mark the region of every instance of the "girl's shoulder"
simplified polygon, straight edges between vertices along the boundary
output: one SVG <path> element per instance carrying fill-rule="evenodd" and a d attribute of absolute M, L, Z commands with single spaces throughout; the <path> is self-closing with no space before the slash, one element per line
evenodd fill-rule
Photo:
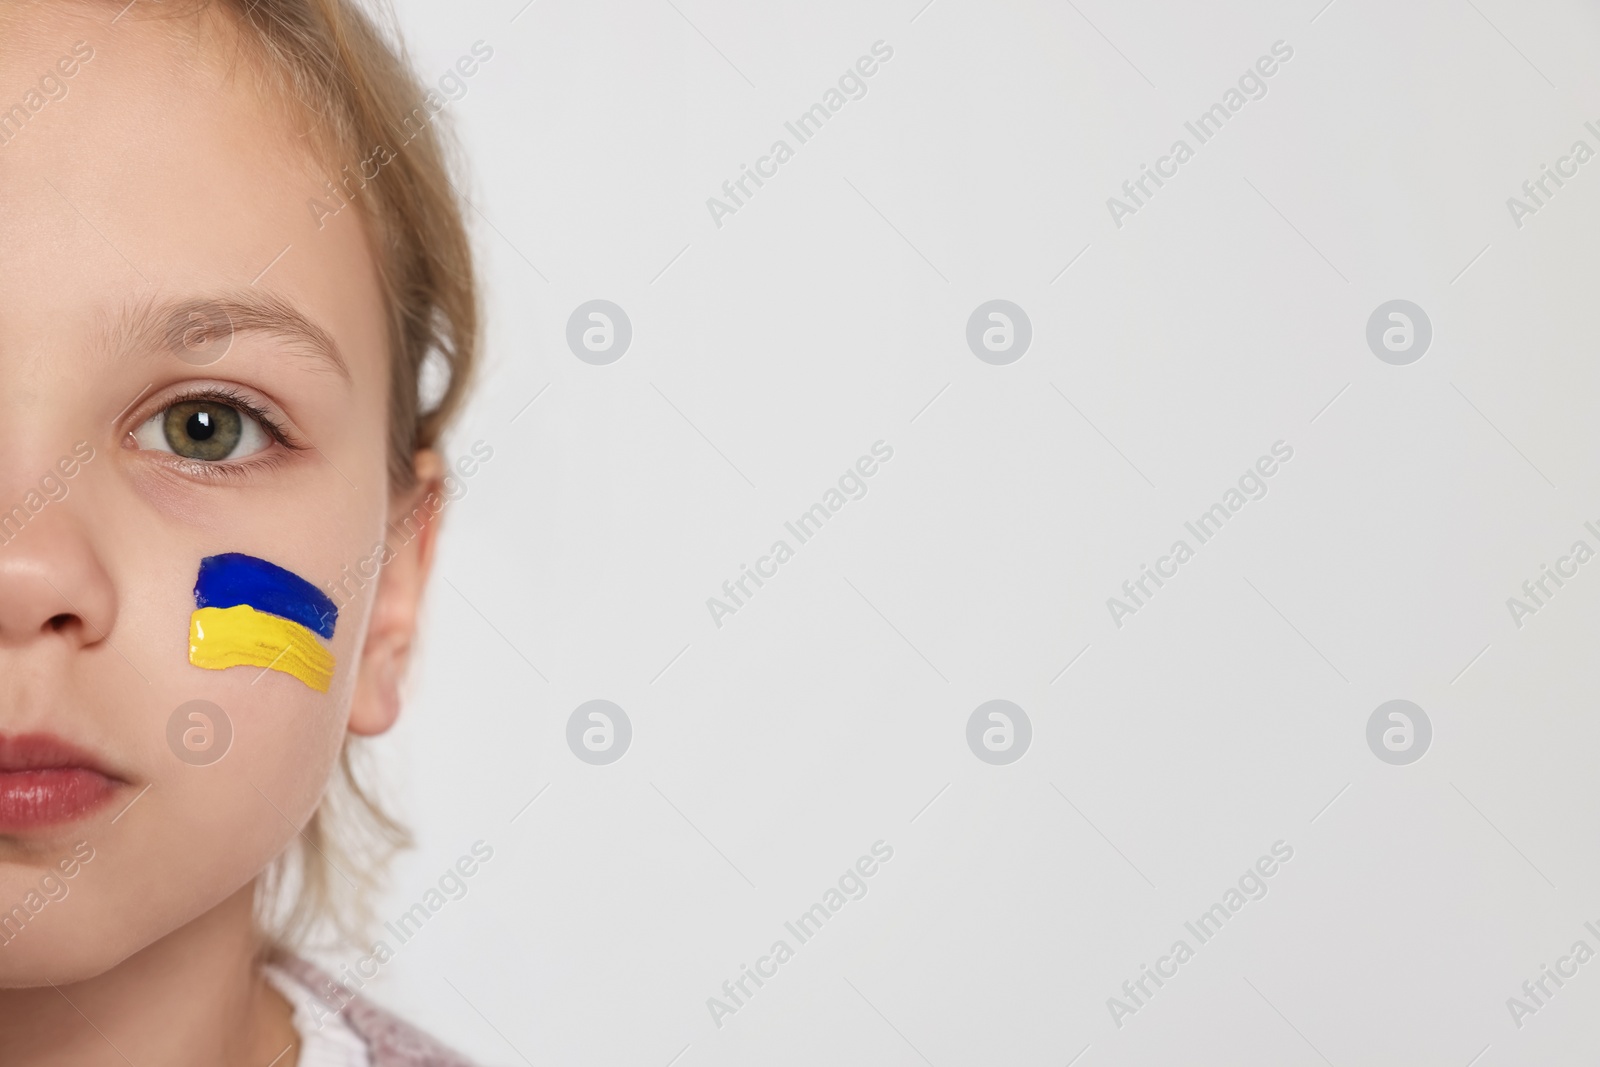
<path fill-rule="evenodd" d="M 475 1067 L 469 1060 L 333 979 L 315 965 L 293 956 L 281 955 L 272 960 L 272 966 L 290 977 L 310 995 L 311 1009 L 304 1014 L 296 1004 L 296 1028 L 301 1029 L 303 1014 L 309 1018 L 310 1025 L 320 1029 L 326 1020 L 337 1017 L 365 1044 L 370 1067 Z M 308 1036 L 302 1031 L 304 1045 Z"/>

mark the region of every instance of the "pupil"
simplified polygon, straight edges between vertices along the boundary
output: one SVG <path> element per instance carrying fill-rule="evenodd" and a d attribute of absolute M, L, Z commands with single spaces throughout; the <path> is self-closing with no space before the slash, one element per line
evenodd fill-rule
<path fill-rule="evenodd" d="M 167 442 L 174 453 L 189 459 L 211 462 L 226 460 L 241 442 L 244 429 L 241 415 L 237 410 L 224 404 L 208 401 L 192 401 L 171 406 L 165 414 L 163 428 Z"/>

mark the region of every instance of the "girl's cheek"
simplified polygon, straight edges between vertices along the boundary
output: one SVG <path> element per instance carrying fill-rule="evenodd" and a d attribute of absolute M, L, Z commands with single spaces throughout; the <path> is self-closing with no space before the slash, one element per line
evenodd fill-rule
<path fill-rule="evenodd" d="M 340 614 L 332 599 L 305 578 L 270 561 L 242 553 L 226 553 L 202 558 L 194 590 L 195 608 L 189 619 L 189 661 L 192 666 L 212 670 L 248 667 L 284 673 L 319 693 L 327 694 L 332 685 L 337 662 L 332 646 Z"/>

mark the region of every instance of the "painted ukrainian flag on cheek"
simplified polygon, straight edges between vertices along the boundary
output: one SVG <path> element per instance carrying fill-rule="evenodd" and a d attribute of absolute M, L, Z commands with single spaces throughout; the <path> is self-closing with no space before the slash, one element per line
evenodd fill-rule
<path fill-rule="evenodd" d="M 217 671 L 243 665 L 275 670 L 291 675 L 318 692 L 328 692 L 336 663 L 333 654 L 318 640 L 333 638 L 338 612 L 332 601 L 311 583 L 285 569 L 253 556 L 232 553 L 203 558 L 194 591 L 196 606 L 190 621 L 189 660 L 194 666 Z"/>

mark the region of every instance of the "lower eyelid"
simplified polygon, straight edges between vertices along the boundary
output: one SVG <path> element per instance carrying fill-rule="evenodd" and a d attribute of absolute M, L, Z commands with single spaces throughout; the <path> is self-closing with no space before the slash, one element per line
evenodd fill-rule
<path fill-rule="evenodd" d="M 159 453 L 162 457 L 161 465 L 188 479 L 205 481 L 226 482 L 242 481 L 256 474 L 274 470 L 286 460 L 284 453 L 269 450 L 240 460 L 208 461 L 190 460 L 172 453 Z"/>

